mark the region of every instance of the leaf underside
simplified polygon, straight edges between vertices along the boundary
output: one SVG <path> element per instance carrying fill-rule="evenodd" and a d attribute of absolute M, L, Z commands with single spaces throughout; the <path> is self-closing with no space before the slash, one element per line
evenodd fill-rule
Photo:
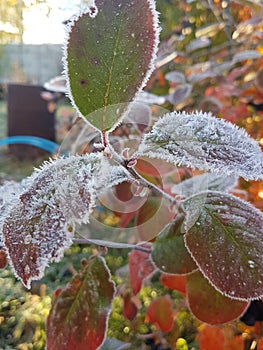
<path fill-rule="evenodd" d="M 95 18 L 91 18 L 89 13 L 85 13 L 73 22 L 68 34 L 65 63 L 68 83 L 73 104 L 86 120 L 99 130 L 106 130 L 112 128 L 121 117 L 126 106 L 112 106 L 117 104 L 130 103 L 145 84 L 152 70 L 157 48 L 158 38 L 157 14 L 153 0 L 135 0 L 131 2 L 123 0 L 96 0 L 98 12 Z"/>
<path fill-rule="evenodd" d="M 180 113 L 174 112 L 165 115 L 155 123 L 150 133 L 146 134 L 143 141 L 138 150 L 138 155 L 162 159 L 172 163 L 202 170 L 229 175 L 241 176 L 248 180 L 251 179 L 258 180 L 263 178 L 263 154 L 257 142 L 249 137 L 243 129 L 239 129 L 232 124 L 221 119 L 214 117 L 210 114 L 199 112 L 189 114 L 184 112 Z"/>
<path fill-rule="evenodd" d="M 223 294 L 231 298 L 243 300 L 252 300 L 263 296 L 263 243 L 262 239 L 263 231 L 263 214 L 258 210 L 246 202 L 229 194 L 213 191 L 196 195 L 186 200 L 184 207 L 187 213 L 187 217 L 185 223 L 186 234 L 185 235 L 185 243 L 190 253 L 203 274 L 204 274 L 213 286 Z"/>
<path fill-rule="evenodd" d="M 82 269 L 68 284 L 55 300 L 48 317 L 46 330 L 47 336 L 47 350 L 87 350 L 96 350 L 104 341 L 111 304 L 115 291 L 115 286 L 110 277 L 110 273 L 102 257 L 92 257 L 87 261 Z"/>

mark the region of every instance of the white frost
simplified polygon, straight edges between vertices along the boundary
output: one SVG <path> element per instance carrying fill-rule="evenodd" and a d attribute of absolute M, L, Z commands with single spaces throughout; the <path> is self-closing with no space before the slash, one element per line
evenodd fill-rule
<path fill-rule="evenodd" d="M 44 163 L 41 169 L 36 170 L 26 181 L 26 188 L 21 191 L 20 184 L 14 185 L 14 201 L 12 195 L 9 201 L 8 210 L 2 211 L 0 221 L 4 244 L 7 250 L 16 275 L 24 283 L 26 287 L 30 287 L 31 280 L 42 278 L 45 269 L 51 261 L 59 261 L 62 257 L 64 252 L 72 243 L 75 224 L 88 222 L 90 214 L 95 206 L 97 195 L 110 187 L 129 179 L 130 175 L 123 167 L 110 164 L 108 159 L 102 153 L 93 153 L 79 156 L 72 156 L 68 158 L 61 158 L 54 161 Z M 4 198 L 0 194 L 0 202 Z"/>
<path fill-rule="evenodd" d="M 195 112 L 189 114 L 185 112 L 174 112 L 166 114 L 155 123 L 151 131 L 145 135 L 144 139 L 138 150 L 138 155 L 161 159 L 176 164 L 207 171 L 229 175 L 241 176 L 248 180 L 252 179 L 256 180 L 263 179 L 263 154 L 257 142 L 249 137 L 245 131 L 230 123 L 218 118 L 214 117 L 209 113 Z"/>
<path fill-rule="evenodd" d="M 207 190 L 214 191 L 220 191 L 227 192 L 233 189 L 237 184 L 237 177 L 233 176 L 229 176 L 216 174 L 212 173 L 203 173 L 205 174 L 198 175 L 191 178 L 183 181 L 180 183 L 175 185 L 171 188 L 171 192 L 179 196 L 186 198 L 193 195 Z"/>

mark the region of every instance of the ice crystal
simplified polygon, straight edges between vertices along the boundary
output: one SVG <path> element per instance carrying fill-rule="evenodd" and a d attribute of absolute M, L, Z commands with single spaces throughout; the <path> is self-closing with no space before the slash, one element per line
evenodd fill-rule
<path fill-rule="evenodd" d="M 257 142 L 249 137 L 245 131 L 230 123 L 214 117 L 209 113 L 196 112 L 189 114 L 184 112 L 180 113 L 174 112 L 165 115 L 156 122 L 150 133 L 146 134 L 138 152 L 139 156 L 148 156 L 152 158 L 158 158 L 179 165 L 184 165 L 189 167 L 217 173 L 223 173 L 227 175 L 235 175 L 244 177 L 246 179 L 263 179 L 263 154 Z"/>

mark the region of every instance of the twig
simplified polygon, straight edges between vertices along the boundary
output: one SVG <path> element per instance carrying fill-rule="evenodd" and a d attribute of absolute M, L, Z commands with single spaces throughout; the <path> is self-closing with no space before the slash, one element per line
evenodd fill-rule
<path fill-rule="evenodd" d="M 151 253 L 151 250 L 143 247 L 139 244 L 137 245 L 121 243 L 118 243 L 106 241 L 93 239 L 80 239 L 76 238 L 72 241 L 76 244 L 85 244 L 102 246 L 110 248 L 123 249 L 131 249 L 147 253 Z"/>

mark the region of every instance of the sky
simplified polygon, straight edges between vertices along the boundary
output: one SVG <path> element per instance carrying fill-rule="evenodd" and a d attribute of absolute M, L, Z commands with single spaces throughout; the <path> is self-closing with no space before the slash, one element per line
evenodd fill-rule
<path fill-rule="evenodd" d="M 48 0 L 49 5 L 51 9 L 49 13 L 46 5 L 39 5 L 31 6 L 24 14 L 24 21 L 25 29 L 24 33 L 23 40 L 25 44 L 37 44 L 50 43 L 59 44 L 63 42 L 65 37 L 65 28 L 62 22 L 68 19 L 75 13 L 79 11 L 80 7 L 80 0 Z"/>

